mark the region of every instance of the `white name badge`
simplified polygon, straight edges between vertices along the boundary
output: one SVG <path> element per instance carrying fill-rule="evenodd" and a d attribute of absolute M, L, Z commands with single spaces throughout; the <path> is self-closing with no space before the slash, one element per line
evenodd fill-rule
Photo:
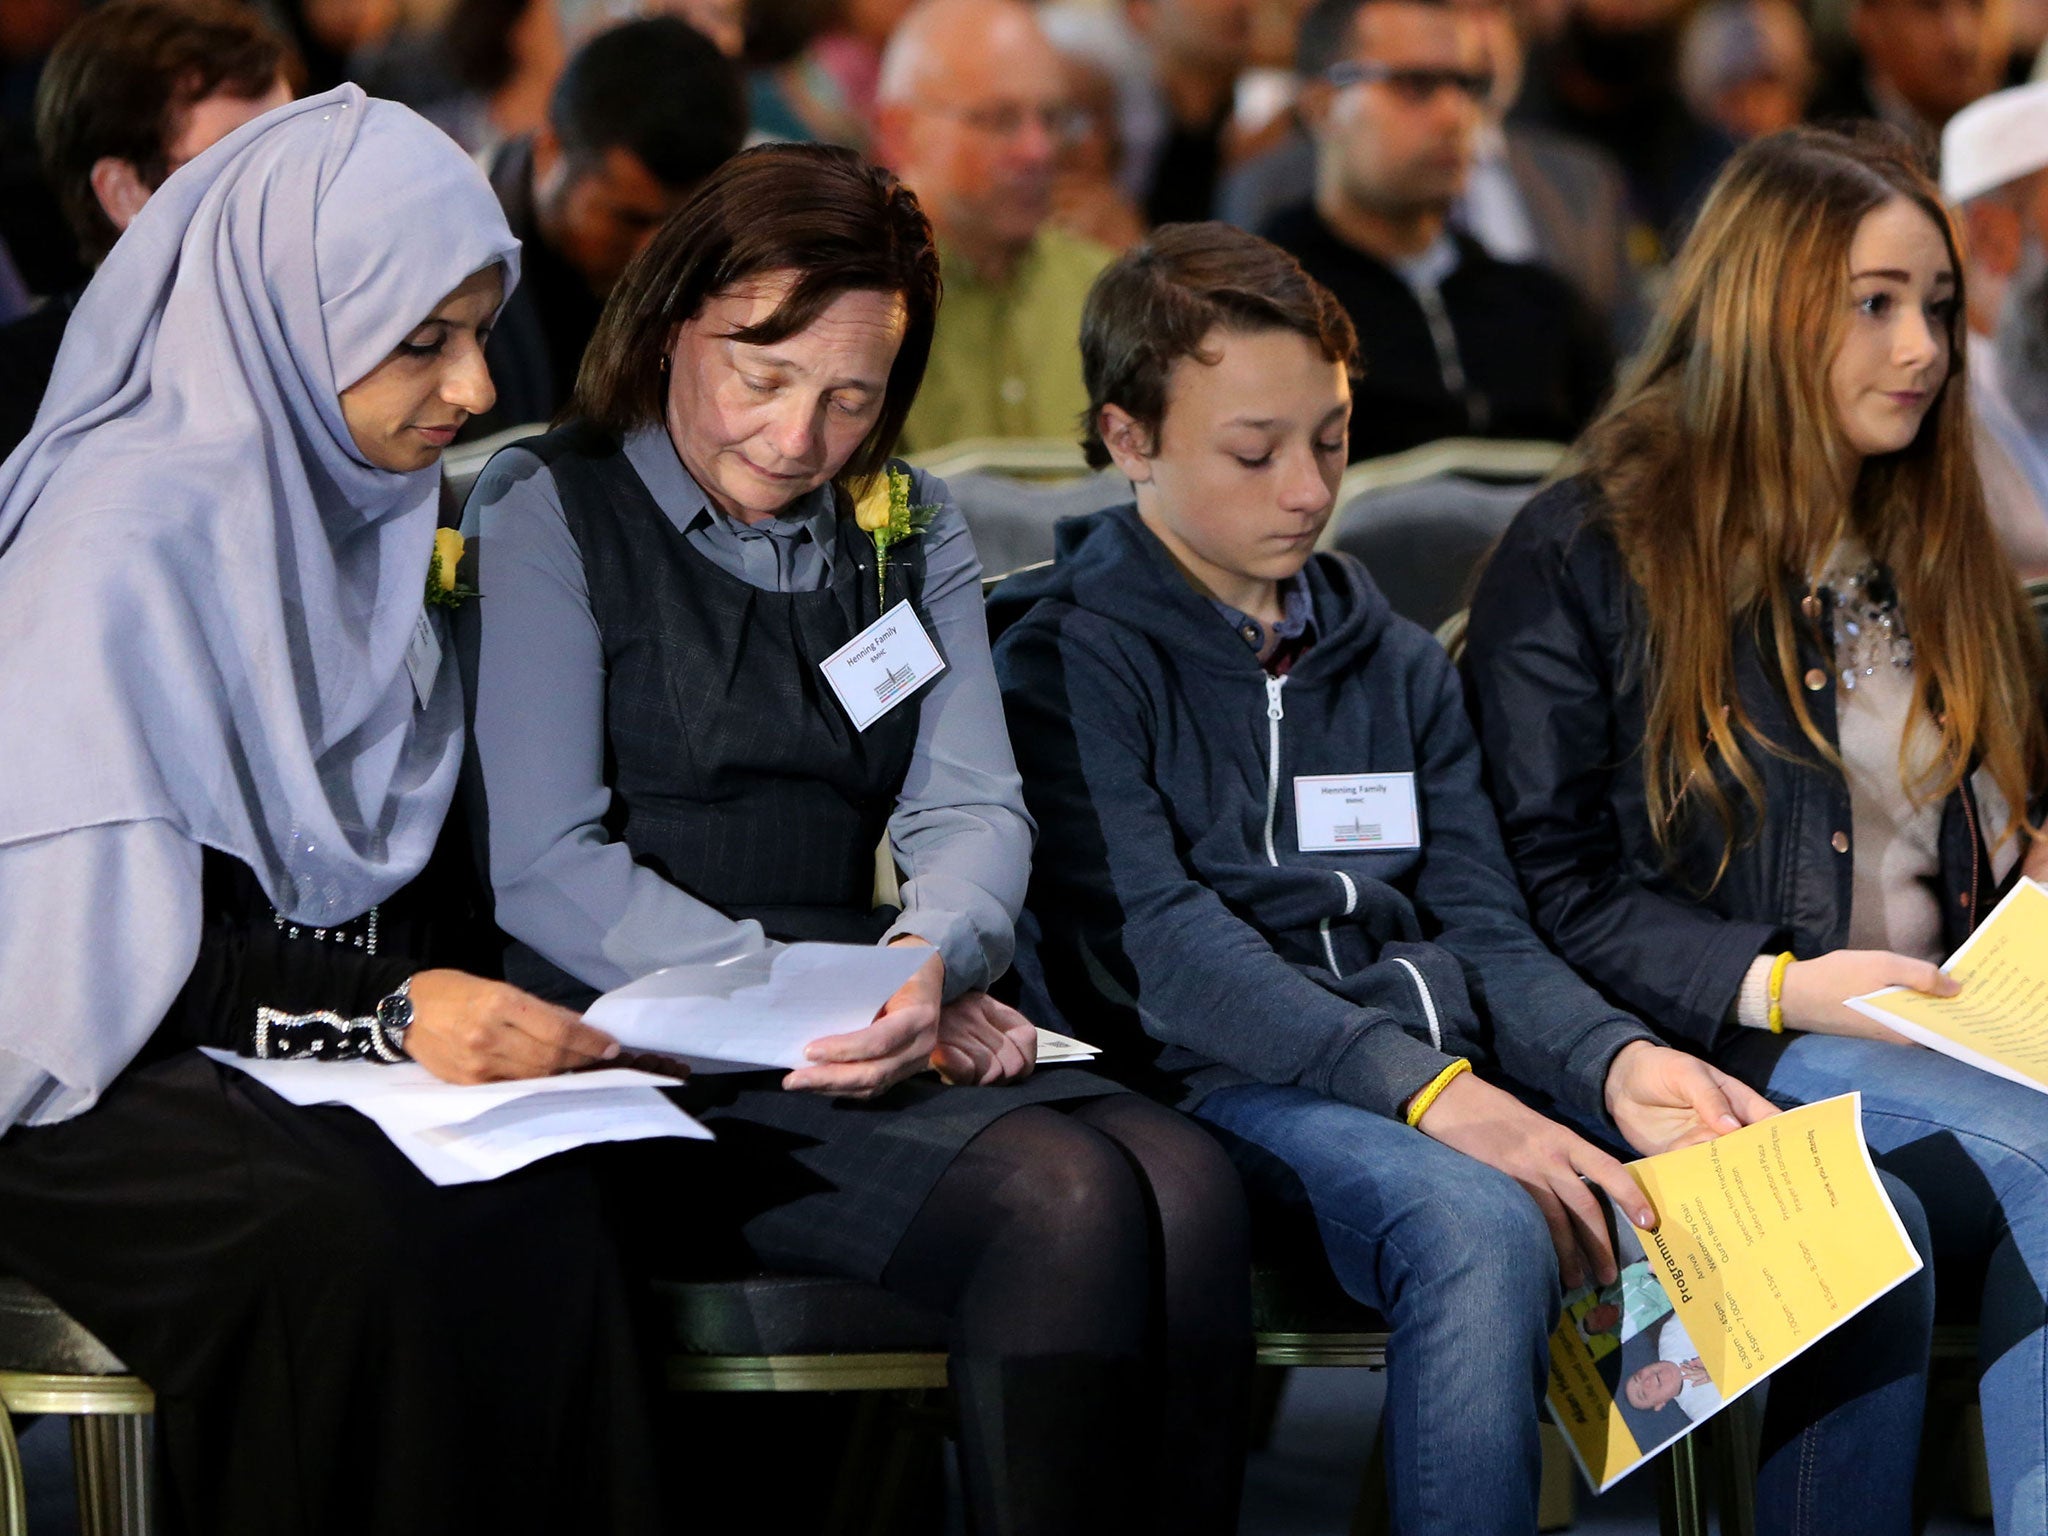
<path fill-rule="evenodd" d="M 863 731 L 947 666 L 906 598 L 819 665 L 821 671 L 856 727 Z"/>
<path fill-rule="evenodd" d="M 420 708 L 425 708 L 432 694 L 443 659 L 443 650 L 429 611 L 422 607 L 404 658 Z"/>
<path fill-rule="evenodd" d="M 1417 849 L 1421 846 L 1414 773 L 1398 773 L 1340 776 L 1296 776 L 1294 784 L 1298 851 L 1364 851 Z"/>

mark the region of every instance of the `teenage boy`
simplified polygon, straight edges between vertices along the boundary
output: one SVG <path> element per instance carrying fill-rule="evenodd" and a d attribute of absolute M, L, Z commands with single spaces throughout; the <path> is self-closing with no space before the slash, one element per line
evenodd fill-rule
<path fill-rule="evenodd" d="M 1103 1062 L 1217 1130 L 1257 1195 L 1312 1207 L 1339 1280 L 1390 1319 L 1389 1466 L 1397 1529 L 1409 1532 L 1534 1532 L 1540 1461 L 1537 1426 L 1560 1287 L 1617 1275 L 1590 1178 L 1642 1227 L 1656 1218 L 1617 1160 L 1486 1079 L 1510 1076 L 1652 1153 L 1703 1139 L 1774 1112 L 1756 1095 L 1609 1006 L 1535 939 L 1500 841 L 1453 666 L 1429 634 L 1394 615 L 1361 566 L 1343 555 L 1312 555 L 1343 471 L 1356 337 L 1339 304 L 1275 246 L 1222 224 L 1168 226 L 1105 271 L 1088 298 L 1082 329 L 1089 462 L 1115 465 L 1133 481 L 1136 503 L 1062 525 L 1057 563 L 999 588 L 996 663 L 1040 841 L 1017 965 L 1028 1014 L 1108 1047 Z"/>

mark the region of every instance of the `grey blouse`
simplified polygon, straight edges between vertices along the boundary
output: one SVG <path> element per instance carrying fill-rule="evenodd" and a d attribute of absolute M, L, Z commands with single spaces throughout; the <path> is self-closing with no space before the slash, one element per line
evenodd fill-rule
<path fill-rule="evenodd" d="M 641 865 L 601 825 L 611 797 L 603 781 L 605 668 L 581 559 L 550 472 L 532 453 L 513 448 L 493 457 L 466 504 L 463 530 L 475 539 L 481 597 L 471 607 L 476 662 L 474 746 L 488 813 L 488 845 L 497 919 L 504 930 L 580 980 L 605 990 L 670 964 L 721 960 L 772 946 L 756 921 L 734 921 Z M 936 945 L 945 960 L 947 998 L 988 986 L 1010 964 L 1033 838 L 990 659 L 976 555 L 964 520 L 940 481 L 918 473 L 912 500 L 945 506 L 925 533 L 924 605 L 947 666 L 923 700 L 913 758 L 888 828 L 894 858 L 904 872 L 901 916 L 884 938 L 913 934 Z M 764 590 L 808 592 L 828 584 L 836 548 L 829 488 L 802 498 L 773 522 L 746 526 L 715 512 L 658 425 L 630 436 L 625 455 L 670 520 L 700 551 L 728 572 Z"/>

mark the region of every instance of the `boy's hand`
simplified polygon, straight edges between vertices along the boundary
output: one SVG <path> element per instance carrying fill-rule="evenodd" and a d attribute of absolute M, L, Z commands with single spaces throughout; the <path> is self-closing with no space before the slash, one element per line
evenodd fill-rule
<path fill-rule="evenodd" d="M 1604 1097 L 1608 1113 L 1630 1146 L 1647 1156 L 1703 1142 L 1779 1112 L 1755 1091 L 1703 1061 L 1684 1052 L 1637 1039 L 1615 1056 L 1607 1074 Z"/>
<path fill-rule="evenodd" d="M 1589 1275 L 1605 1285 L 1614 1282 L 1618 1272 L 1601 1204 L 1581 1180 L 1592 1179 L 1640 1229 L 1653 1230 L 1657 1220 L 1648 1200 L 1623 1164 L 1576 1134 L 1523 1105 L 1518 1099 L 1467 1072 L 1454 1079 L 1436 1098 L 1417 1125 L 1423 1133 L 1512 1177 L 1532 1196 L 1549 1227 L 1558 1258 L 1561 1283 L 1569 1290 L 1586 1283 Z"/>

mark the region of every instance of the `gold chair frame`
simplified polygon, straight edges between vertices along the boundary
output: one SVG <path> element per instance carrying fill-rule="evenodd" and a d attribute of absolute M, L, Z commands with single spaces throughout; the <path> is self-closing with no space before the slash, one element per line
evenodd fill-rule
<path fill-rule="evenodd" d="M 25 1478 L 13 1421 L 15 1415 L 61 1414 L 70 1418 L 81 1536 L 148 1536 L 154 1525 L 151 1440 L 155 1398 L 149 1387 L 130 1375 L 73 1375 L 12 1371 L 0 1373 L 0 1534 L 26 1536 L 28 1525 Z"/>

